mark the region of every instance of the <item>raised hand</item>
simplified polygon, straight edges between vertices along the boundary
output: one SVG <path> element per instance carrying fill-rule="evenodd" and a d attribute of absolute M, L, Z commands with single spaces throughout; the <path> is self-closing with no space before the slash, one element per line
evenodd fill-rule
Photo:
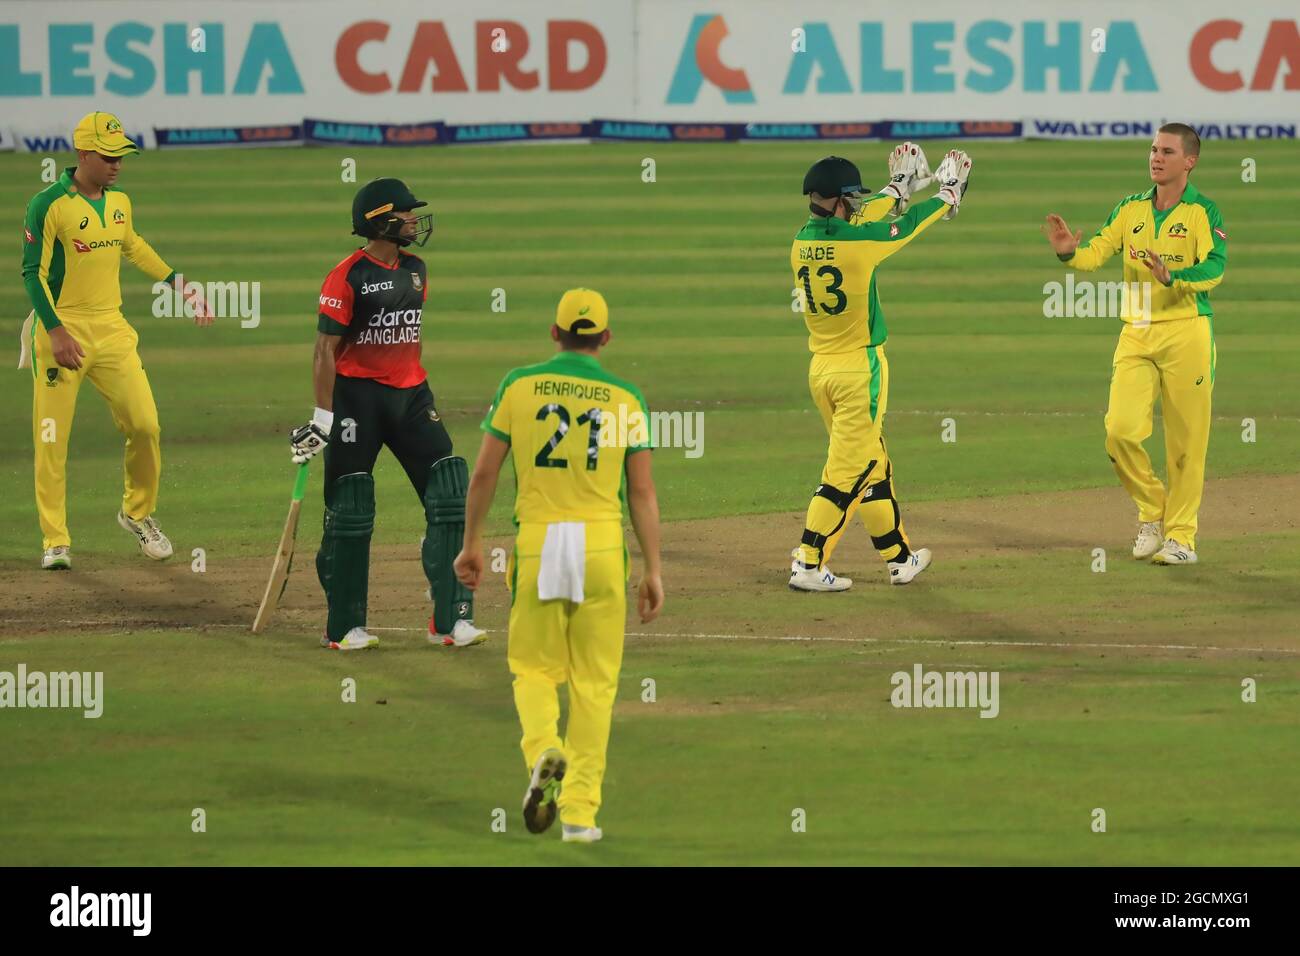
<path fill-rule="evenodd" d="M 1072 233 L 1067 224 L 1062 217 L 1056 214 L 1049 214 L 1046 218 L 1046 223 L 1042 230 L 1058 255 L 1073 255 L 1082 239 L 1082 230 Z"/>

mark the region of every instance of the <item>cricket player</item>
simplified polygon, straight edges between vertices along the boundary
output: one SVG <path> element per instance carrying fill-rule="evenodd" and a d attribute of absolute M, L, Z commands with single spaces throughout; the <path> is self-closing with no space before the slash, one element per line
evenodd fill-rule
<path fill-rule="evenodd" d="M 597 821 L 612 711 L 622 659 L 629 569 L 622 524 L 623 485 L 645 564 L 637 595 L 641 623 L 653 621 L 663 606 L 659 543 L 659 510 L 651 470 L 649 415 L 639 389 L 605 370 L 596 356 L 610 338 L 607 302 L 597 291 L 573 288 L 561 297 L 551 335 L 560 351 L 548 361 L 508 372 L 481 427 L 486 431 L 469 489 L 463 549 L 454 564 L 462 582 L 477 589 L 484 573 L 483 527 L 506 455 L 512 456 L 517 482 L 514 516 L 518 533 L 507 571 L 511 598 L 508 658 L 523 735 L 520 743 L 530 778 L 522 809 L 526 828 L 535 834 L 547 830 L 559 812 L 564 842 L 595 842 L 603 837 Z M 568 683 L 570 710 L 565 741 L 558 736 L 558 685 Z"/>
<path fill-rule="evenodd" d="M 790 261 L 801 298 L 810 351 L 809 389 L 830 437 L 827 461 L 808 509 L 801 543 L 793 552 L 789 588 L 807 592 L 844 591 L 853 580 L 832 574 L 828 563 L 853 514 L 858 511 L 875 547 L 885 562 L 891 584 L 907 584 L 929 566 L 932 552 L 925 548 L 913 549 L 903 526 L 882 431 L 890 377 L 884 347 L 888 332 L 876 288 L 876 268 L 940 219 L 955 217 L 968 183 L 972 163 L 966 153 L 950 150 L 934 177 L 942 184 L 938 196 L 910 205 L 912 189 L 931 178 L 924 152 L 913 143 L 903 143 L 889 157 L 890 183 L 868 200 L 856 165 L 833 155 L 815 163 L 804 178 L 803 193 L 809 197 L 811 216 L 794 238 Z M 892 221 L 884 221 L 888 213 L 908 211 Z"/>
<path fill-rule="evenodd" d="M 427 296 L 427 269 L 422 259 L 404 250 L 414 242 L 423 247 L 432 231 L 432 216 L 412 212 L 425 206 L 400 179 L 385 178 L 372 181 L 357 191 L 352 207 L 353 232 L 367 242 L 328 272 L 320 294 L 313 371 L 316 406 L 311 421 L 290 433 L 292 460 L 299 464 L 325 451 L 324 530 L 316 564 L 329 609 L 322 647 L 346 651 L 375 647 L 379 640 L 365 631 L 368 596 L 369 551 L 375 516 L 373 468 L 381 448 L 387 446 L 401 464 L 424 508 L 428 527 L 420 554 L 434 607 L 427 632 L 430 643 L 461 647 L 482 643 L 486 633 L 473 626 L 473 594 L 457 581 L 451 565 L 462 538 L 468 471 L 465 459 L 452 455 L 452 442 L 439 415 L 421 363 L 422 310 Z"/>
<path fill-rule="evenodd" d="M 1149 151 L 1150 188 L 1122 199 L 1099 230 L 1085 245 L 1058 214 L 1047 215 L 1046 234 L 1059 259 L 1072 269 L 1096 271 L 1115 253 L 1124 253 L 1123 278 L 1127 286 L 1155 281 L 1149 316 L 1126 313 L 1114 357 L 1105 427 L 1107 453 L 1120 480 L 1138 507 L 1138 530 L 1132 556 L 1161 565 L 1184 565 L 1196 563 L 1195 539 L 1208 445 L 1216 356 L 1209 292 L 1223 280 L 1227 256 L 1227 235 L 1217 205 L 1188 182 L 1199 158 L 1200 138 L 1193 128 L 1170 122 L 1159 129 Z M 1167 490 L 1155 473 L 1143 443 L 1153 431 L 1153 408 L 1157 395 L 1161 397 L 1169 484 Z"/>
<path fill-rule="evenodd" d="M 172 556 L 173 547 L 153 515 L 158 499 L 161 465 L 159 420 L 154 398 L 137 349 L 138 335 L 122 314 L 119 271 L 122 254 L 153 280 L 177 284 L 197 325 L 210 325 L 214 319 L 195 283 L 186 283 L 135 230 L 132 205 L 126 193 L 115 187 L 124 156 L 139 153 L 115 115 L 93 111 L 78 123 L 72 136 L 78 162 L 30 201 L 26 209 L 22 275 L 33 310 L 23 328 L 19 367 L 31 366 L 33 374 L 33 428 L 36 504 L 43 537 L 42 569 L 63 570 L 71 568 L 71 540 L 66 517 L 66 460 L 77 397 L 83 381 L 88 379 L 109 404 L 116 427 L 125 435 L 124 495 L 116 521 L 135 537 L 144 555 L 160 561 Z"/>

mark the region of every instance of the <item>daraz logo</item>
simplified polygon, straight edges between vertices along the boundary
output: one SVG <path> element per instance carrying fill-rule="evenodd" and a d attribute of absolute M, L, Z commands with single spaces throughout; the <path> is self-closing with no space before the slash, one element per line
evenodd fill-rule
<path fill-rule="evenodd" d="M 730 104 L 755 103 L 755 97 L 744 69 L 733 69 L 723 64 L 720 57 L 720 45 L 729 33 L 721 15 L 697 14 L 693 19 L 667 95 L 667 104 L 693 104 L 705 79 L 721 90 L 724 100 Z"/>

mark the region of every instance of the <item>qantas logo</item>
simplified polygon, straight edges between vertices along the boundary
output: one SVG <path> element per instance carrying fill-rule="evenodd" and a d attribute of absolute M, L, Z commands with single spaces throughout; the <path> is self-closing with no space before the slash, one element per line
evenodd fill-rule
<path fill-rule="evenodd" d="M 1213 230 L 1214 234 L 1224 241 L 1226 241 L 1228 237 L 1225 231 L 1220 228 L 1216 227 Z"/>
<path fill-rule="evenodd" d="M 29 229 L 24 228 L 25 241 L 30 244 L 35 244 L 35 238 Z"/>
<path fill-rule="evenodd" d="M 1144 260 L 1148 258 L 1147 254 L 1145 250 L 1140 250 L 1133 246 L 1129 246 L 1129 259 Z M 1159 254 L 1161 259 L 1165 262 L 1184 262 L 1184 256 L 1177 254 Z"/>
<path fill-rule="evenodd" d="M 73 243 L 75 250 L 79 253 L 86 253 L 96 249 L 112 247 L 121 245 L 121 239 L 98 240 L 87 243 L 78 238 L 74 238 Z"/>
<path fill-rule="evenodd" d="M 899 233 L 899 227 L 895 224 L 891 224 L 889 231 L 889 237 L 893 238 L 897 237 Z"/>

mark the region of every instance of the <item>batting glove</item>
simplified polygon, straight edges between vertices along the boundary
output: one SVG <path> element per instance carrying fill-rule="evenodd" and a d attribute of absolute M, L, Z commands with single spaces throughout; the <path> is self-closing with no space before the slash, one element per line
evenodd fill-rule
<path fill-rule="evenodd" d="M 900 214 L 905 211 L 910 201 L 910 193 L 926 184 L 931 175 L 928 162 L 921 147 L 914 143 L 906 142 L 894 148 L 888 159 L 890 181 L 880 192 L 895 199 L 895 212 Z"/>
<path fill-rule="evenodd" d="M 293 464 L 301 464 L 316 456 L 327 446 L 329 433 L 333 422 L 333 412 L 317 407 L 314 411 L 313 419 L 306 424 L 292 431 L 290 435 L 292 458 Z"/>
<path fill-rule="evenodd" d="M 967 153 L 959 150 L 951 150 L 946 155 L 935 175 L 936 180 L 940 183 L 939 198 L 951 207 L 942 218 L 949 220 L 955 217 L 968 186 L 973 163 Z"/>

